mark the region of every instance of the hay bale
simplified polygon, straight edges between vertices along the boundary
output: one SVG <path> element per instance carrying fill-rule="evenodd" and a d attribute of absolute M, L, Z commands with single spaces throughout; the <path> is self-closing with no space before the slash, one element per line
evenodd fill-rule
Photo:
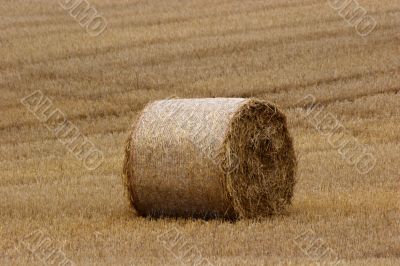
<path fill-rule="evenodd" d="M 295 180 L 296 160 L 291 138 L 286 127 L 286 118 L 276 107 L 263 101 L 253 99 L 231 98 L 215 98 L 211 99 L 177 99 L 156 101 L 146 106 L 135 124 L 127 142 L 124 166 L 124 177 L 131 204 L 141 216 L 169 216 L 218 217 L 237 218 L 265 216 L 280 213 L 291 202 Z"/>

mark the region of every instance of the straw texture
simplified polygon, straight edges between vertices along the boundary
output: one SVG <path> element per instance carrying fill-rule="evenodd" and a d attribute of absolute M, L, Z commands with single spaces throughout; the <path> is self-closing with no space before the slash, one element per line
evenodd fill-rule
<path fill-rule="evenodd" d="M 286 127 L 285 116 L 275 107 L 265 102 L 253 99 L 233 98 L 214 98 L 210 99 L 177 99 L 157 101 L 147 105 L 134 126 L 127 142 L 124 166 L 124 178 L 131 204 L 140 215 L 147 216 L 221 217 L 236 218 L 265 216 L 282 212 L 287 204 L 291 202 L 295 180 L 296 161 L 291 138 Z"/>

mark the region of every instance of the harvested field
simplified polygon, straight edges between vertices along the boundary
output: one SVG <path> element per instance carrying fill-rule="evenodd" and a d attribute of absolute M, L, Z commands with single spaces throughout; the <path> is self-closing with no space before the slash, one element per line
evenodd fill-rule
<path fill-rule="evenodd" d="M 243 1 L 179 0 L 163 1 L 87 0 L 107 22 L 106 29 L 94 38 L 58 1 L 40 0 L 3 0 L 0 4 L 0 222 L 0 265 L 56 265 L 57 260 L 82 265 L 161 265 L 194 264 L 194 260 L 215 265 L 305 265 L 340 261 L 345 265 L 397 265 L 400 261 L 400 197 L 400 92 L 400 2 L 396 0 L 363 0 L 357 1 L 377 23 L 376 29 L 363 38 L 344 16 L 323 0 Z M 283 214 L 256 220 L 244 219 L 237 222 L 195 219 L 145 219 L 132 212 L 121 181 L 125 144 L 131 125 L 148 101 L 174 98 L 255 97 L 271 103 L 284 113 L 298 159 L 297 181 L 291 205 Z"/>

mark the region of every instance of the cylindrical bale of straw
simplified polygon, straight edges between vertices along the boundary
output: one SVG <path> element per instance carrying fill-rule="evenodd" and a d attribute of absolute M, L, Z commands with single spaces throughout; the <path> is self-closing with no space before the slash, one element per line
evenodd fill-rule
<path fill-rule="evenodd" d="M 212 98 L 210 99 L 173 99 L 156 101 L 146 106 L 135 123 L 127 142 L 124 165 L 124 178 L 131 204 L 140 215 L 157 217 L 164 216 L 247 218 L 265 216 L 281 213 L 291 201 L 295 182 L 296 159 L 291 138 L 287 129 L 285 115 L 274 106 L 266 102 L 254 99 L 232 98 Z"/>

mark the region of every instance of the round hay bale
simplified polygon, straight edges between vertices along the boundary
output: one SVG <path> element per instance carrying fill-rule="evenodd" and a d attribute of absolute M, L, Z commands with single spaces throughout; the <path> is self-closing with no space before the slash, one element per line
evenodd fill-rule
<path fill-rule="evenodd" d="M 271 215 L 281 213 L 287 205 L 291 203 L 295 181 L 296 159 L 291 138 L 287 129 L 285 115 L 274 106 L 266 102 L 254 99 L 232 98 L 213 98 L 211 99 L 173 99 L 156 101 L 147 105 L 133 126 L 132 132 L 127 141 L 124 166 L 124 178 L 131 204 L 140 215 L 157 217 L 164 216 L 247 218 Z"/>

